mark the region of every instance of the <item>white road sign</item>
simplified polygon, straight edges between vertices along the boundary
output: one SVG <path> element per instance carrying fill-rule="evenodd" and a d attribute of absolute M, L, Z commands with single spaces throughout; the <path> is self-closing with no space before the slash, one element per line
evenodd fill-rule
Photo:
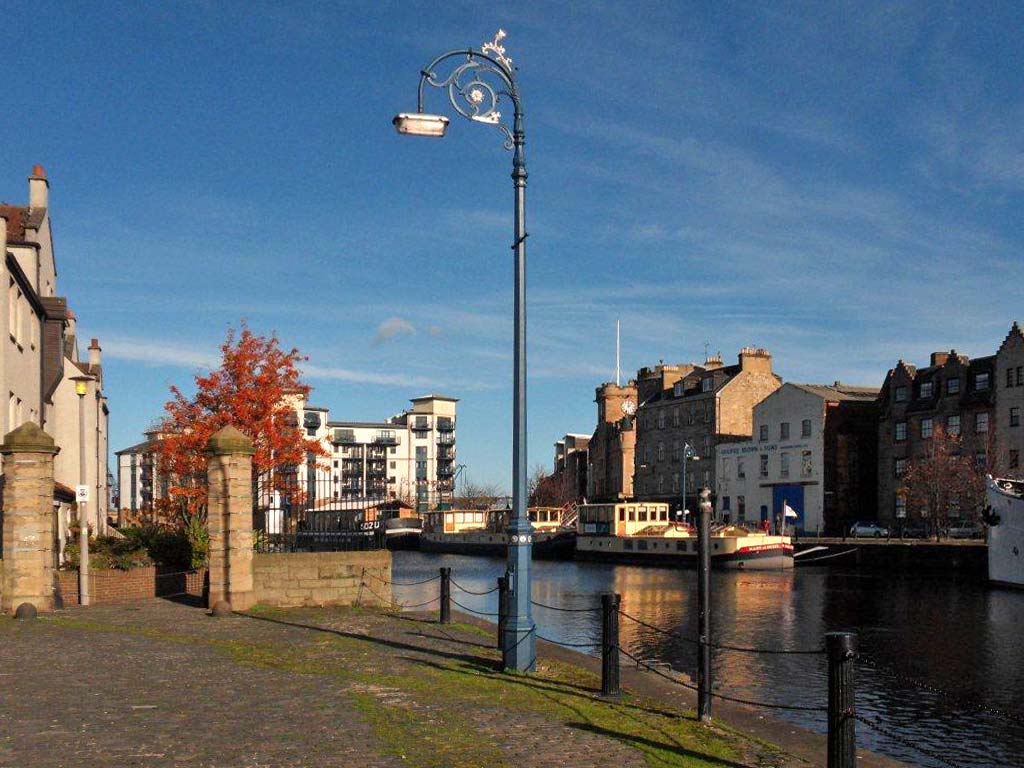
<path fill-rule="evenodd" d="M 90 487 L 87 485 L 76 485 L 76 501 L 81 502 L 88 502 L 90 495 Z"/>

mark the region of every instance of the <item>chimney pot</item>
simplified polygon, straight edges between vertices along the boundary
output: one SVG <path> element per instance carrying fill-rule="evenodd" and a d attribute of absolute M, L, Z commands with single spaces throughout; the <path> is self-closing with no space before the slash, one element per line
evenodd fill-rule
<path fill-rule="evenodd" d="M 46 174 L 43 166 L 37 164 L 33 166 L 32 176 L 37 178 L 46 179 Z"/>

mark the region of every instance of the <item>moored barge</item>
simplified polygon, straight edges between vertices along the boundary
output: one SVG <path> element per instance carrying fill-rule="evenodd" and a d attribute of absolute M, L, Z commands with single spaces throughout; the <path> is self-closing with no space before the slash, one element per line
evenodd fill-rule
<path fill-rule="evenodd" d="M 423 530 L 419 540 L 420 551 L 471 555 L 506 556 L 509 541 L 506 529 L 511 511 L 506 508 L 483 510 L 448 510 L 425 513 L 423 520 Z M 532 527 L 532 554 L 535 559 L 572 559 L 576 535 L 573 529 L 562 524 L 567 510 L 553 507 L 530 507 L 529 514 Z"/>
<path fill-rule="evenodd" d="M 693 527 L 670 519 L 669 504 L 638 501 L 608 504 L 591 504 L 578 507 L 576 559 L 673 566 L 696 566 L 698 561 L 697 536 Z M 774 535 L 740 526 L 714 526 L 711 535 L 711 563 L 715 567 L 749 570 L 784 570 L 793 568 L 793 546 L 790 537 Z"/>

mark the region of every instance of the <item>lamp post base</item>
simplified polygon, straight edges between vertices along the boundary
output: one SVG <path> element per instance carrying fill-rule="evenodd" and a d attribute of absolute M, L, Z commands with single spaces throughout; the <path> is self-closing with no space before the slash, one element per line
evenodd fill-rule
<path fill-rule="evenodd" d="M 527 521 L 523 534 L 517 533 L 522 527 L 514 524 L 509 528 L 508 567 L 508 614 L 504 629 L 502 659 L 503 668 L 507 671 L 532 672 L 536 667 L 536 628 L 531 612 L 530 572 L 532 553 L 532 528 Z"/>

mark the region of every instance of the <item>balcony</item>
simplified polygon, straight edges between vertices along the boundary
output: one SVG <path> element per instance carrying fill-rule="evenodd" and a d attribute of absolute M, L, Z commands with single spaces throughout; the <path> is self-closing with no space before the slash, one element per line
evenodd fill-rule
<path fill-rule="evenodd" d="M 346 429 L 334 429 L 332 435 L 331 443 L 338 444 L 352 444 L 356 443 L 356 439 L 354 430 Z"/>
<path fill-rule="evenodd" d="M 442 465 L 438 465 L 437 472 L 438 477 L 451 477 L 454 473 L 454 468 L 449 465 Z"/>
<path fill-rule="evenodd" d="M 455 439 L 454 434 L 450 433 L 439 434 L 437 441 L 437 445 L 454 445 Z"/>
<path fill-rule="evenodd" d="M 373 441 L 375 444 L 382 445 L 395 446 L 400 444 L 400 437 L 392 432 L 378 432 Z"/>
<path fill-rule="evenodd" d="M 424 417 L 417 417 L 411 426 L 412 431 L 429 431 L 431 428 L 429 421 Z"/>
<path fill-rule="evenodd" d="M 437 430 L 443 432 L 449 432 L 454 431 L 455 427 L 453 418 L 448 417 L 438 417 L 437 422 Z"/>

